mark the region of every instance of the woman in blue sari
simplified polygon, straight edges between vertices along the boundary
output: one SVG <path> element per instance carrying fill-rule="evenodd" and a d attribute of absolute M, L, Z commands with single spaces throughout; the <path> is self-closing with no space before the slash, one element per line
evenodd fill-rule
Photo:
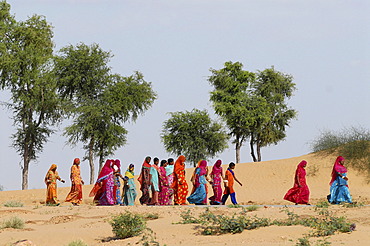
<path fill-rule="evenodd" d="M 207 189 L 206 185 L 207 181 L 207 171 L 206 166 L 207 168 L 207 162 L 204 160 L 202 160 L 197 168 L 195 169 L 194 174 L 192 178 L 192 181 L 194 185 L 194 190 L 191 195 L 187 198 L 187 201 L 192 204 L 199 205 L 206 205 L 207 203 Z"/>
<path fill-rule="evenodd" d="M 125 174 L 124 181 L 125 179 L 125 184 L 123 190 L 124 188 L 124 193 L 123 204 L 127 206 L 133 206 L 136 198 L 137 196 L 136 188 L 134 180 L 134 164 L 130 164 Z"/>
<path fill-rule="evenodd" d="M 347 170 L 345 166 L 344 167 L 345 160 L 342 156 L 338 156 L 334 164 L 332 172 L 332 178 L 330 184 L 330 195 L 327 196 L 329 203 L 335 204 L 339 204 L 344 202 L 351 203 L 352 203 L 352 198 L 349 191 L 348 184 Z"/>

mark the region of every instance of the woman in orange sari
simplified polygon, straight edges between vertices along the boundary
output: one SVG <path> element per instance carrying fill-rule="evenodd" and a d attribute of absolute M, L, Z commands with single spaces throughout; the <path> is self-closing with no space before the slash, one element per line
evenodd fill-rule
<path fill-rule="evenodd" d="M 49 205 L 56 205 L 56 206 L 60 205 L 60 204 L 57 198 L 57 185 L 56 180 L 58 180 L 62 182 L 62 183 L 66 182 L 62 179 L 61 179 L 56 170 L 57 169 L 57 165 L 56 164 L 52 164 L 47 173 L 44 180 L 47 186 L 47 191 L 46 204 Z"/>
<path fill-rule="evenodd" d="M 73 164 L 71 168 L 71 172 L 70 177 L 72 185 L 69 193 L 66 198 L 65 202 L 70 202 L 75 206 L 77 206 L 82 203 L 82 186 L 85 182 L 81 179 L 80 170 L 80 160 L 79 158 L 75 158 Z"/>
<path fill-rule="evenodd" d="M 186 197 L 188 193 L 188 185 L 185 178 L 185 160 L 186 160 L 185 156 L 181 155 L 182 156 L 179 156 L 175 163 L 174 170 L 174 179 L 173 183 L 174 195 L 174 204 L 177 205 L 186 205 Z"/>

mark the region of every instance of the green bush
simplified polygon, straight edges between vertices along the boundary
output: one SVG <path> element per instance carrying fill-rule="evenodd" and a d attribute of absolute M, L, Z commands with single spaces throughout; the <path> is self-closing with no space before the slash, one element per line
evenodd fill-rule
<path fill-rule="evenodd" d="M 5 207 L 23 207 L 23 203 L 22 203 L 18 201 L 8 201 L 3 204 Z"/>
<path fill-rule="evenodd" d="M 358 170 L 367 172 L 369 180 L 370 182 L 370 130 L 360 127 L 349 127 L 337 132 L 329 131 L 325 131 L 321 132 L 319 136 L 315 140 L 311 142 L 311 148 L 315 153 L 322 154 L 334 154 L 343 156 L 347 161 L 348 166 L 352 167 Z"/>
<path fill-rule="evenodd" d="M 71 242 L 66 246 L 88 246 L 86 243 L 81 240 L 76 240 Z"/>
<path fill-rule="evenodd" d="M 146 229 L 146 222 L 143 218 L 142 216 L 126 211 L 125 213 L 117 215 L 118 216 L 113 216 L 110 222 L 108 222 L 112 225 L 112 230 L 115 236 L 120 239 L 123 239 L 139 235 L 140 234 Z"/>
<path fill-rule="evenodd" d="M 18 217 L 13 217 L 8 220 L 4 221 L 3 220 L 2 228 L 10 228 L 19 229 L 23 229 L 25 225 L 24 221 Z"/>

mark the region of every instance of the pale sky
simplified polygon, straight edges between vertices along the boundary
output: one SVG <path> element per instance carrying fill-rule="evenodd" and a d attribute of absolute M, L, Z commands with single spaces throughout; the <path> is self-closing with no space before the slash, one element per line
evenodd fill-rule
<path fill-rule="evenodd" d="M 320 131 L 328 129 L 337 131 L 350 126 L 362 126 L 368 128 L 370 124 L 370 14 L 370 1 L 366 0 L 319 0 L 129 0 L 10 0 L 11 12 L 19 22 L 34 14 L 43 15 L 54 27 L 54 40 L 57 50 L 69 44 L 75 45 L 80 42 L 87 44 L 97 43 L 104 51 L 111 51 L 114 56 L 110 64 L 114 72 L 128 77 L 136 70 L 142 72 L 146 81 L 152 82 L 153 88 L 159 95 L 151 109 L 134 124 L 127 123 L 128 143 L 111 157 L 121 159 L 123 171 L 133 162 L 137 173 L 146 155 L 163 159 L 175 157 L 166 153 L 160 139 L 163 122 L 169 118 L 168 112 L 191 110 L 195 108 L 208 110 L 215 120 L 208 94 L 212 89 L 207 80 L 210 68 L 221 69 L 225 61 L 242 62 L 245 69 L 254 72 L 274 66 L 276 70 L 293 75 L 297 90 L 288 104 L 298 111 L 298 118 L 291 123 L 286 140 L 277 145 L 262 149 L 262 160 L 269 160 L 289 158 L 304 155 L 310 152 L 309 142 L 319 135 Z M 69 122 L 64 122 L 46 145 L 38 160 L 30 164 L 29 188 L 45 188 L 43 181 L 46 172 L 52 163 L 58 164 L 59 175 L 68 182 L 59 186 L 70 186 L 69 172 L 73 159 L 85 155 L 81 145 L 74 148 L 66 144 L 66 138 L 60 135 Z M 10 146 L 10 135 L 15 132 L 11 113 L 1 106 L 0 111 L 1 124 L 0 141 L 0 184 L 7 190 L 21 189 L 21 158 Z M 228 149 L 212 160 L 211 164 L 220 157 L 225 164 L 235 160 L 234 146 L 230 144 Z M 241 162 L 251 162 L 250 151 L 247 144 L 241 150 Z M 83 179 L 88 183 L 89 171 L 87 160 L 81 164 Z M 7 101 L 9 95 L 5 92 L 0 92 L 0 101 Z"/>

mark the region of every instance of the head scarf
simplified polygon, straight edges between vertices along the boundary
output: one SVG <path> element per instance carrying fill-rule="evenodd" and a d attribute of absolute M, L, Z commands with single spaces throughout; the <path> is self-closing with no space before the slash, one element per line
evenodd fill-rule
<path fill-rule="evenodd" d="M 221 164 L 222 166 L 222 162 L 221 160 L 217 160 L 215 164 L 213 166 L 211 174 L 215 174 L 213 175 L 217 174 L 222 173 L 222 168 Z"/>
<path fill-rule="evenodd" d="M 185 163 L 184 165 L 185 159 L 186 159 L 184 155 L 180 155 L 182 156 L 179 156 L 175 163 L 174 168 L 174 172 L 177 173 L 181 172 L 181 171 L 185 170 Z"/>
<path fill-rule="evenodd" d="M 114 161 L 115 160 L 107 159 L 102 169 L 99 174 L 98 179 L 99 179 L 110 174 L 111 173 L 113 173 L 113 168 L 112 168 Z"/>
<path fill-rule="evenodd" d="M 80 159 L 79 158 L 75 158 L 73 162 L 73 164 L 80 164 Z"/>
<path fill-rule="evenodd" d="M 48 177 L 49 172 L 58 167 L 57 166 L 56 164 L 52 164 L 49 169 L 47 173 L 46 174 L 44 181 L 46 182 Z M 53 172 L 58 176 L 58 172 L 57 171 Z"/>
<path fill-rule="evenodd" d="M 306 175 L 306 171 L 304 167 L 306 164 L 307 166 L 307 161 L 303 160 L 297 165 L 296 173 L 296 177 L 298 174 L 302 174 L 304 176 Z"/>
<path fill-rule="evenodd" d="M 346 167 L 345 167 L 339 162 L 345 160 L 342 156 L 338 156 L 335 162 L 332 170 L 332 175 L 331 173 L 332 178 L 330 182 L 330 185 L 334 182 L 338 175 L 337 173 L 346 173 L 347 171 Z"/>
<path fill-rule="evenodd" d="M 134 164 L 130 164 L 128 168 L 125 173 L 125 176 L 129 179 L 134 178 L 134 170 L 131 171 L 130 169 L 134 167 Z"/>
<path fill-rule="evenodd" d="M 151 158 L 148 156 L 144 159 L 143 165 L 141 166 L 149 168 L 152 166 L 150 164 L 146 162 L 147 158 Z"/>
<path fill-rule="evenodd" d="M 206 170 L 207 165 L 207 161 L 203 160 L 202 160 L 199 165 L 200 173 L 199 175 L 201 176 L 206 174 L 207 172 L 207 168 Z"/>
<path fill-rule="evenodd" d="M 121 171 L 120 168 L 121 166 L 120 161 L 121 160 L 117 159 L 114 161 L 114 165 L 116 165 L 118 169 L 119 173 Z"/>

